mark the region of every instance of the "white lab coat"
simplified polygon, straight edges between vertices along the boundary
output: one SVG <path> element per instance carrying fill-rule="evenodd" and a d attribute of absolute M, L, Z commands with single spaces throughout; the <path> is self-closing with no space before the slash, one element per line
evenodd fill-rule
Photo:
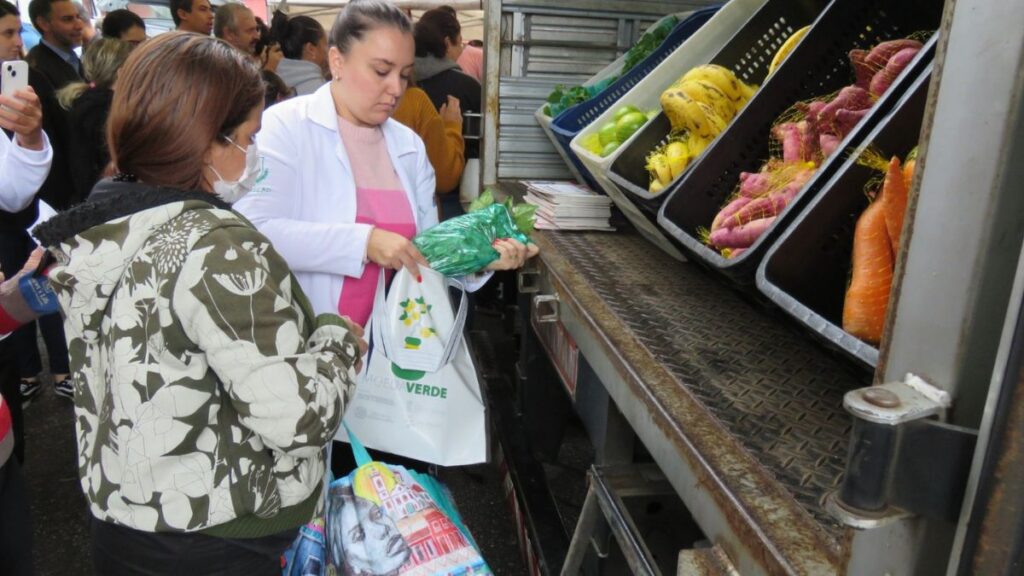
<path fill-rule="evenodd" d="M 53 153 L 48 139 L 44 132 L 44 150 L 36 151 L 23 148 L 4 134 L 0 132 L 0 210 L 8 212 L 19 212 L 29 205 L 48 175 L 52 160 Z"/>
<path fill-rule="evenodd" d="M 260 174 L 252 191 L 233 206 L 247 217 L 273 244 L 289 265 L 311 302 L 316 313 L 336 312 L 345 277 L 361 277 L 364 271 L 366 250 L 371 226 L 356 223 L 356 187 L 348 156 L 338 132 L 337 118 L 329 83 L 308 96 L 300 96 L 275 105 L 264 114 L 257 142 L 262 162 Z M 435 177 L 422 140 L 413 131 L 390 118 L 382 127 L 388 151 L 413 212 L 417 230 L 421 231 L 439 223 L 434 198 Z M 471 290 L 481 285 L 490 275 L 471 281 Z"/>

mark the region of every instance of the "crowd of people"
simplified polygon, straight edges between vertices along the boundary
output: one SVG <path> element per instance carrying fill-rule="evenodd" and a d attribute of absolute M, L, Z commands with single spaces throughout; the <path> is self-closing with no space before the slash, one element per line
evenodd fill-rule
<path fill-rule="evenodd" d="M 279 574 L 279 556 L 318 507 L 326 468 L 325 449 L 336 435 L 366 349 L 362 328 L 369 319 L 380 270 L 408 269 L 415 277 L 427 263 L 411 239 L 440 220 L 438 198 L 455 197 L 466 158 L 476 153 L 462 136 L 462 114 L 480 111 L 480 83 L 457 65 L 466 54 L 454 9 L 430 9 L 414 26 L 407 14 L 385 0 L 354 0 L 339 12 L 329 32 L 313 18 L 275 13 L 268 27 L 242 4 L 228 3 L 214 10 L 207 0 L 171 0 L 171 13 L 178 30 L 147 39 L 144 20 L 126 9 L 106 13 L 96 35 L 71 0 L 31 0 L 28 16 L 43 39 L 25 56 L 18 8 L 0 0 L 0 64 L 25 58 L 29 65 L 29 87 L 0 98 L 0 465 L 0 564 L 14 574 L 31 574 L 31 520 L 20 466 L 26 456 L 22 413 L 41 392 L 40 333 L 56 392 L 74 402 L 80 483 L 90 509 L 95 571 L 101 574 Z M 499 239 L 497 261 L 466 282 L 471 289 L 486 284 L 491 271 L 520 268 L 537 247 Z"/>

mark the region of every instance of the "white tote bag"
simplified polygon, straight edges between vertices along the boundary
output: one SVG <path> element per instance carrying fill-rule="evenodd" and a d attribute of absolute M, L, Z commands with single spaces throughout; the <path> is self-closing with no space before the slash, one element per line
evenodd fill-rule
<path fill-rule="evenodd" d="M 403 269 L 397 273 L 386 296 L 383 271 L 379 282 L 369 325 L 371 347 L 363 372 L 358 376 L 355 394 L 344 416 L 345 423 L 367 447 L 443 466 L 469 465 L 488 461 L 486 412 L 476 371 L 463 337 L 463 329 L 468 305 L 464 286 L 430 269 L 421 267 L 422 283 L 417 282 Z M 460 300 L 457 311 L 450 305 L 449 287 L 459 290 Z M 343 428 L 338 431 L 337 440 L 348 441 Z"/>

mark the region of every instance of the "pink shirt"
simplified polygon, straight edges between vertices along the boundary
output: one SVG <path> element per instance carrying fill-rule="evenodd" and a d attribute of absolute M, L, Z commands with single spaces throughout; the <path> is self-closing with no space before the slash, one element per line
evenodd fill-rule
<path fill-rule="evenodd" d="M 457 63 L 464 73 L 474 78 L 479 82 L 483 83 L 483 50 L 474 46 L 465 45 L 462 53 L 457 61 Z"/>
<path fill-rule="evenodd" d="M 360 127 L 339 116 L 338 121 L 339 131 L 351 165 L 356 186 L 356 223 L 369 224 L 411 239 L 416 233 L 415 219 L 405 191 L 391 161 L 381 128 Z M 346 277 L 338 304 L 339 315 L 347 316 L 360 325 L 366 326 L 371 313 L 379 276 L 379 265 L 368 262 L 361 277 Z M 388 279 L 393 272 L 388 271 Z"/>

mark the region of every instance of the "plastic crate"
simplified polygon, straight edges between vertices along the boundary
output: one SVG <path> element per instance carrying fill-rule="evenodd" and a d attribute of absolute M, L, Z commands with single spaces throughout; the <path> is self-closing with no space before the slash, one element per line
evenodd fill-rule
<path fill-rule="evenodd" d="M 543 113 L 546 103 L 534 112 L 534 116 L 543 131 L 551 141 L 556 151 L 563 160 L 577 181 L 586 184 L 597 192 L 601 191 L 593 177 L 579 159 L 572 152 L 567 143 L 563 144 L 554 131 L 552 126 L 554 119 Z M 624 53 L 581 85 L 586 86 L 592 86 L 618 74 L 625 63 L 626 54 Z M 647 28 L 644 33 L 654 30 L 668 18 L 674 17 L 684 20 L 691 16 L 690 12 L 666 15 Z M 610 86 L 591 100 L 597 100 L 612 87 Z M 560 116 L 576 107 L 572 107 L 563 111 Z M 584 106 L 591 101 L 587 101 L 576 106 Z M 646 59 L 635 67 L 642 66 L 646 61 Z M 671 36 L 681 24 L 677 24 Z M 665 43 L 671 38 L 666 37 Z M 654 56 L 653 52 L 648 58 Z"/>
<path fill-rule="evenodd" d="M 631 104 L 643 110 L 649 110 L 659 107 L 659 97 L 662 90 L 691 68 L 709 62 L 762 6 L 766 4 L 767 0 L 731 0 L 653 70 L 618 100 L 617 105 Z M 612 118 L 614 111 L 610 107 L 576 135 L 571 142 L 571 149 L 589 171 L 600 187 L 617 205 L 643 236 L 676 259 L 685 260 L 681 252 L 654 223 L 654 218 L 641 212 L 607 177 L 607 169 L 636 134 L 622 144 L 618 150 L 605 157 L 593 154 L 583 147 L 582 140 Z"/>
<path fill-rule="evenodd" d="M 853 237 L 856 221 L 868 205 L 865 189 L 869 182 L 878 180 L 879 172 L 857 164 L 856 160 L 869 144 L 887 156 L 896 155 L 903 157 L 917 144 L 925 111 L 931 71 L 930 67 L 915 82 L 889 115 L 882 119 L 865 140 L 865 144 L 854 150 L 836 173 L 769 250 L 757 272 L 756 281 L 758 290 L 829 346 L 839 350 L 865 367 L 875 369 L 878 361 L 878 348 L 854 337 L 842 329 L 842 313 L 851 261 Z"/>
<path fill-rule="evenodd" d="M 658 214 L 658 224 L 678 242 L 691 258 L 722 274 L 740 286 L 753 286 L 758 265 L 770 245 L 843 162 L 847 148 L 857 145 L 892 107 L 932 59 L 938 35 L 933 33 L 913 62 L 876 103 L 870 112 L 846 138 L 784 210 L 779 213 L 773 225 L 741 255 L 728 260 L 701 242 L 698 230 L 709 228 L 716 214 L 737 188 L 740 172 L 757 172 L 769 155 L 771 128 L 776 119 L 795 103 L 830 93 L 852 83 L 854 79 L 847 53 L 854 48 L 870 48 L 879 42 L 939 28 L 943 6 L 942 0 L 907 0 L 898 4 L 880 0 L 834 0 L 797 47 L 726 130 L 670 190 Z"/>
<path fill-rule="evenodd" d="M 768 75 L 768 67 L 776 52 L 792 33 L 813 22 L 826 8 L 828 0 L 772 0 L 763 6 L 708 63 L 720 65 L 731 70 L 746 83 L 761 86 Z M 649 174 L 646 168 L 646 156 L 657 146 L 664 143 L 672 127 L 662 111 L 655 120 L 645 125 L 609 168 L 609 179 L 623 191 L 625 195 L 654 217 L 672 188 L 671 184 L 661 193 L 653 195 L 648 192 Z M 674 182 L 680 182 L 683 176 L 679 176 Z"/>
<path fill-rule="evenodd" d="M 695 11 L 676 25 L 660 46 L 639 63 L 592 99 L 567 109 L 552 120 L 550 127 L 556 146 L 562 150 L 575 169 L 589 181 L 594 181 L 588 169 L 571 149 L 571 142 L 579 132 L 612 106 L 634 86 L 651 72 L 687 39 L 709 20 L 720 8 L 715 6 Z"/>

